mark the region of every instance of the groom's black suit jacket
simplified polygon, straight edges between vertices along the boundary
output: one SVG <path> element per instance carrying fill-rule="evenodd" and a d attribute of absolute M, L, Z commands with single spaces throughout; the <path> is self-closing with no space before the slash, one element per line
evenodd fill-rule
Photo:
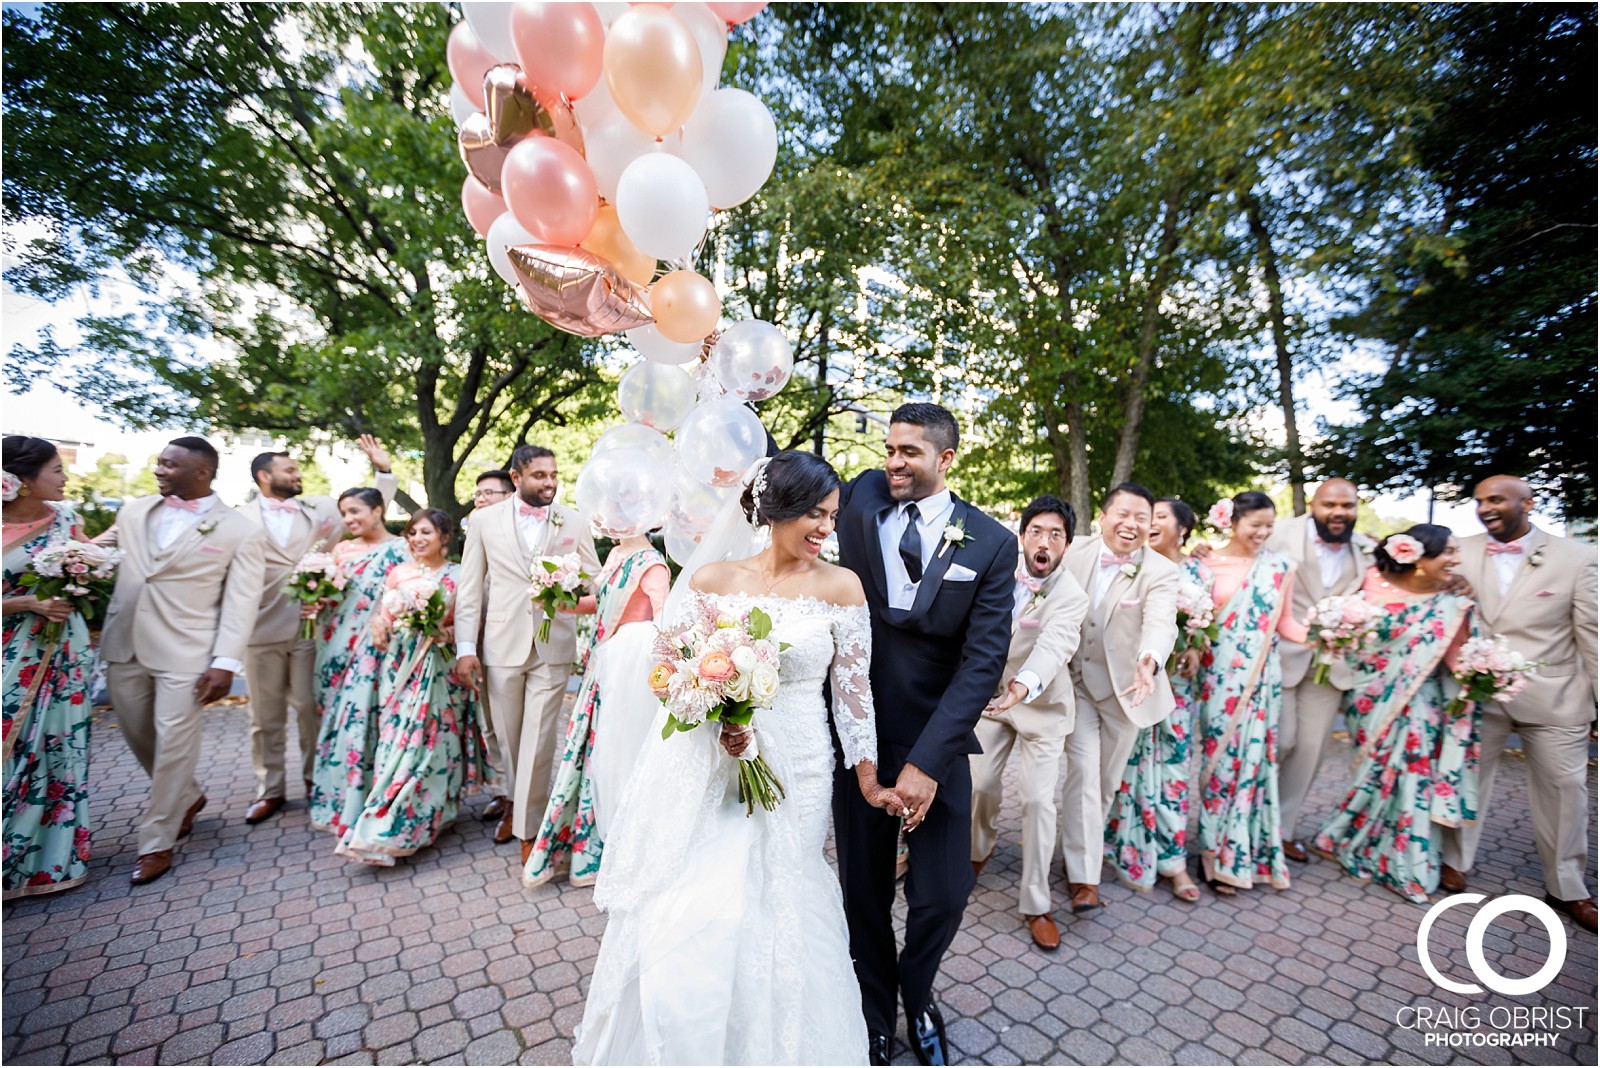
<path fill-rule="evenodd" d="M 866 471 L 844 487 L 837 529 L 842 563 L 861 577 L 872 619 L 871 683 L 876 709 L 880 778 L 891 784 L 906 763 L 911 763 L 943 785 L 957 760 L 965 771 L 966 754 L 981 752 L 973 728 L 999 684 L 1009 647 L 1015 586 L 1016 537 L 997 522 L 952 494 L 951 523 L 964 526 L 966 538 L 948 549 L 936 549 L 909 611 L 890 609 L 878 529 L 878 518 L 898 503 L 891 498 L 883 470 Z M 956 563 L 975 575 L 970 581 L 950 581 L 949 570 Z"/>

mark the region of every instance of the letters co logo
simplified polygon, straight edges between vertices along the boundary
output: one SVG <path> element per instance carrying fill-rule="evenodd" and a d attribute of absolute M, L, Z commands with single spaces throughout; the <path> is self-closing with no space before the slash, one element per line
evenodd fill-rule
<path fill-rule="evenodd" d="M 1490 990 L 1505 995 L 1523 995 L 1540 991 L 1560 972 L 1567 954 L 1567 940 L 1560 917 L 1542 901 L 1526 895 L 1504 895 L 1481 908 L 1468 925 L 1465 942 L 1468 960 L 1473 973 Z M 1490 923 L 1502 914 L 1515 911 L 1524 912 L 1538 919 L 1548 932 L 1551 948 L 1549 959 L 1537 972 L 1524 978 L 1513 978 L 1501 975 L 1490 966 L 1484 954 L 1484 937 Z M 1418 958 L 1425 972 L 1438 987 L 1459 994 L 1478 994 L 1484 989 L 1475 983 L 1456 981 L 1445 976 L 1434 965 L 1429 948 L 1429 938 L 1435 919 L 1447 910 L 1460 905 L 1474 904 L 1486 900 L 1483 894 L 1458 894 L 1440 900 L 1431 907 L 1420 924 L 1417 936 Z"/>

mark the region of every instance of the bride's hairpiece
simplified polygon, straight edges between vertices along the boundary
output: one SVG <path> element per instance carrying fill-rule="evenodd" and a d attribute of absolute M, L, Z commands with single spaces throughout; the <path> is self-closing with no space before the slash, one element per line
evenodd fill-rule
<path fill-rule="evenodd" d="M 750 484 L 750 494 L 752 505 L 749 521 L 752 527 L 759 529 L 761 512 L 761 495 L 766 489 L 768 484 L 767 475 L 770 460 L 764 459 L 759 463 L 757 471 Z"/>

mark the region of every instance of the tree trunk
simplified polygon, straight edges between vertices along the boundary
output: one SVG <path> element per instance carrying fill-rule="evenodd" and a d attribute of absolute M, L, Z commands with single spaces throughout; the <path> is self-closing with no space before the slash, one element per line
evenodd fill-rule
<path fill-rule="evenodd" d="M 1052 404 L 1045 412 L 1045 436 L 1053 458 L 1059 496 L 1073 507 L 1080 530 L 1085 527 L 1092 513 L 1087 456 L 1087 436 L 1083 406 L 1077 398 L 1081 396 L 1074 374 L 1064 373 L 1057 376 L 1056 396 L 1062 398 L 1059 404 Z"/>
<path fill-rule="evenodd" d="M 1279 399 L 1285 423 L 1287 476 L 1291 486 L 1295 515 L 1303 515 L 1306 511 L 1304 457 L 1297 422 L 1293 386 L 1293 360 L 1289 347 L 1280 274 L 1270 235 L 1264 220 L 1259 199 L 1252 193 L 1245 193 L 1243 197 L 1251 232 L 1256 243 L 1269 300 L 1268 312 L 1279 382 Z"/>
<path fill-rule="evenodd" d="M 828 368 L 828 350 L 830 331 L 830 322 L 825 318 L 820 331 L 818 358 L 818 384 L 821 389 L 825 410 L 830 404 L 831 396 L 828 391 L 826 379 Z M 826 410 L 823 419 L 818 422 L 813 437 L 813 451 L 819 457 L 825 457 L 825 448 L 827 424 Z"/>
<path fill-rule="evenodd" d="M 1134 366 L 1124 386 L 1124 417 L 1109 485 L 1114 486 L 1130 480 L 1137 453 L 1151 369 L 1153 365 L 1160 322 L 1160 305 L 1175 270 L 1175 255 L 1180 239 L 1179 216 L 1180 204 L 1186 194 L 1186 182 L 1175 177 L 1164 197 L 1164 208 L 1156 254 L 1156 265 L 1145 300 L 1139 334 L 1136 345 Z"/>

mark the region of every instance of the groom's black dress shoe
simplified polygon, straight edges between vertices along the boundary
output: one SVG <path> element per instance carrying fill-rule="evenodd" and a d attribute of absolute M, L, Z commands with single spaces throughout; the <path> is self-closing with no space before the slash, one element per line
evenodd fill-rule
<path fill-rule="evenodd" d="M 875 1066 L 886 1066 L 890 1064 L 892 1051 L 890 1038 L 885 1035 L 869 1031 L 869 1043 L 868 1047 L 869 1059 L 869 1064 Z"/>
<path fill-rule="evenodd" d="M 924 1011 L 912 1019 L 908 1026 L 908 1037 L 914 1054 L 921 1065 L 948 1065 L 949 1061 L 943 1019 L 937 1008 L 930 1004 Z"/>

